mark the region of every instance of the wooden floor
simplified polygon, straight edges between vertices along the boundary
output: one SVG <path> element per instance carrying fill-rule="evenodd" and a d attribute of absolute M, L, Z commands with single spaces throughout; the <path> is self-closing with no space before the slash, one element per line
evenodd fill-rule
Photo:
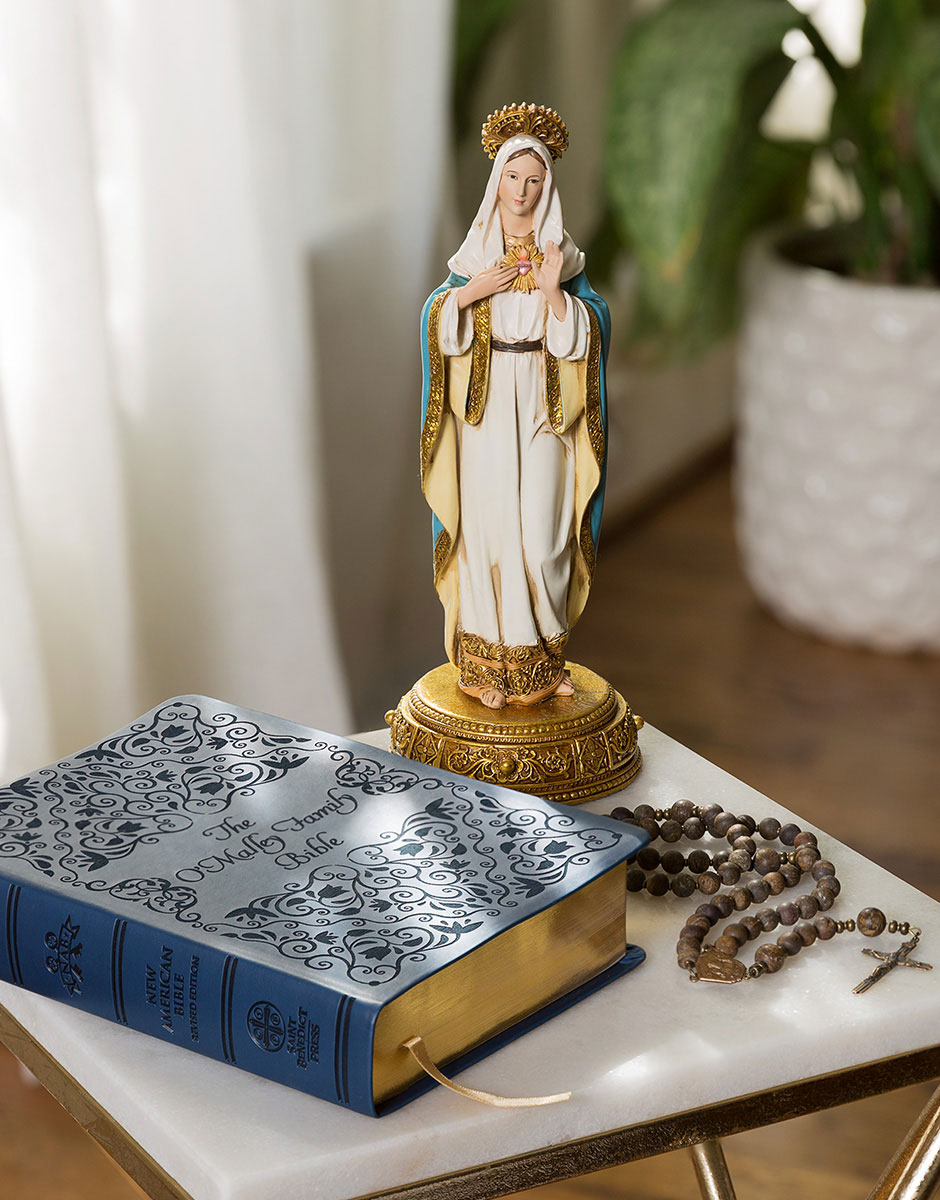
<path fill-rule="evenodd" d="M 883 656 L 828 645 L 783 628 L 759 607 L 741 577 L 733 543 L 729 469 L 722 462 L 644 520 L 605 537 L 592 601 L 571 643 L 573 657 L 609 677 L 649 722 L 804 816 L 940 900 L 940 821 L 936 818 L 940 731 L 940 659 Z M 783 1200 L 862 1200 L 933 1088 L 924 1085 L 728 1139 L 724 1146 L 740 1199 Z M 45 1093 L 22 1082 L 11 1057 L 0 1050 L 0 1200 L 128 1200 L 142 1195 Z M 540 1200 L 694 1200 L 698 1193 L 690 1160 L 683 1151 L 522 1194 Z M 940 931 L 926 931 L 923 957 L 940 961 Z"/>

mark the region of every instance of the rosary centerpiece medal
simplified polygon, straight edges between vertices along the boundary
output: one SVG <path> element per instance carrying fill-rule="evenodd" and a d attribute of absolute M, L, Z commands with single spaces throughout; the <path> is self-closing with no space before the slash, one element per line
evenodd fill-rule
<path fill-rule="evenodd" d="M 624 698 L 602 677 L 566 658 L 567 641 L 590 593 L 600 528 L 607 450 L 606 362 L 611 328 L 607 306 L 586 280 L 583 255 L 565 231 L 554 166 L 568 145 L 568 130 L 556 111 L 532 104 L 511 104 L 490 115 L 482 129 L 483 148 L 494 162 L 482 203 L 464 241 L 449 262 L 450 277 L 430 295 L 422 315 L 423 390 L 420 449 L 422 490 L 432 511 L 434 581 L 445 612 L 446 663 L 425 674 L 387 715 L 393 750 L 414 760 L 564 802 L 578 803 L 620 790 L 635 776 L 641 764 L 636 721 Z"/>

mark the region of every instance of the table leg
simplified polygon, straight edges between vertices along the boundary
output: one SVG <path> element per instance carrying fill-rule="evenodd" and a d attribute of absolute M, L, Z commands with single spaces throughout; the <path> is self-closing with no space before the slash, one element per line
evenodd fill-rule
<path fill-rule="evenodd" d="M 928 1200 L 940 1182 L 940 1088 L 938 1088 L 922 1111 L 907 1137 L 890 1162 L 870 1195 L 868 1200 Z"/>
<path fill-rule="evenodd" d="M 701 1194 L 704 1200 L 736 1200 L 735 1192 L 720 1141 L 716 1139 L 694 1145 L 690 1149 Z"/>

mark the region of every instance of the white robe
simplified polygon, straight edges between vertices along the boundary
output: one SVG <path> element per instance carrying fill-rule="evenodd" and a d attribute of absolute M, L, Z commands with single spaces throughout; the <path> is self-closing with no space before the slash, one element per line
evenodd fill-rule
<path fill-rule="evenodd" d="M 492 643 L 529 648 L 567 631 L 566 607 L 577 536 L 575 525 L 575 459 L 573 430 L 559 435 L 551 429 L 545 399 L 544 360 L 543 352 L 510 353 L 491 351 L 488 390 L 482 420 L 475 426 L 458 421 L 458 459 L 461 524 L 456 550 L 459 576 L 459 629 Z M 581 360 L 589 353 L 590 320 L 583 302 L 566 294 L 566 317 L 559 321 L 548 307 L 543 293 L 538 289 L 528 293 L 512 291 L 494 294 L 491 301 L 492 338 L 507 343 L 545 338 L 548 351 L 560 359 Z M 472 342 L 472 309 L 458 310 L 456 292 L 449 293 L 441 308 L 439 338 L 441 353 L 448 357 L 465 353 Z"/>

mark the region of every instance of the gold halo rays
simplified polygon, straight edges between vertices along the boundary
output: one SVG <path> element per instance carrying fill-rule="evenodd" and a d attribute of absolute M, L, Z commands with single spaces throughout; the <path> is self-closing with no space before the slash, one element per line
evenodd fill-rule
<path fill-rule="evenodd" d="M 556 111 L 541 105 L 526 103 L 517 104 L 513 102 L 488 116 L 482 127 L 481 135 L 483 148 L 490 159 L 495 159 L 502 144 L 510 138 L 522 134 L 531 135 L 543 143 L 555 163 L 568 147 L 568 131 L 565 123 Z"/>

